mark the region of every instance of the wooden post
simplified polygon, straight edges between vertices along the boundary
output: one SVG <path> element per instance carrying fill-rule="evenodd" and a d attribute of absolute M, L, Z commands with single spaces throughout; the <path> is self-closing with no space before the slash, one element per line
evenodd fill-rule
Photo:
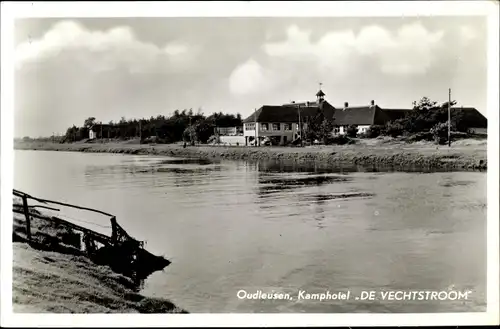
<path fill-rule="evenodd" d="M 449 90 L 448 113 L 448 146 L 451 147 L 451 87 Z"/>
<path fill-rule="evenodd" d="M 115 244 L 116 243 L 118 239 L 117 229 L 117 225 L 116 216 L 115 218 L 114 216 L 110 218 L 111 223 L 112 227 L 112 232 L 111 239 L 113 244 Z"/>
<path fill-rule="evenodd" d="M 28 205 L 27 196 L 25 195 L 22 197 L 23 201 L 23 206 L 26 219 L 26 232 L 28 241 L 31 241 L 31 232 L 30 217 Z"/>
<path fill-rule="evenodd" d="M 300 142 L 302 148 L 303 145 L 302 127 L 301 120 L 300 105 L 298 105 L 298 114 L 299 126 Z"/>

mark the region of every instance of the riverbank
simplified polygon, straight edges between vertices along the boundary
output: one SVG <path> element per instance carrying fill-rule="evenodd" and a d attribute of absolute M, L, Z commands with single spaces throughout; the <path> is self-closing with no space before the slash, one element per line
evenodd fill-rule
<path fill-rule="evenodd" d="M 219 146 L 202 145 L 184 147 L 180 144 L 167 144 L 149 145 L 127 142 L 58 144 L 47 142 L 14 142 L 14 148 L 21 150 L 37 150 L 118 153 L 148 155 L 146 154 L 205 159 L 262 160 L 290 160 L 300 162 L 313 162 L 323 165 L 334 165 L 347 164 L 365 166 L 403 167 L 421 167 L 451 169 L 487 169 L 487 141 L 471 139 L 456 141 L 451 147 L 445 146 L 438 146 L 428 142 L 407 143 L 391 139 L 378 138 L 376 139 L 359 140 L 357 144 L 307 147 L 269 147 Z"/>
<path fill-rule="evenodd" d="M 97 265 L 87 258 L 83 256 L 72 254 L 68 239 L 72 232 L 63 228 L 56 228 L 41 220 L 32 220 L 31 228 L 33 237 L 58 239 L 65 247 L 66 252 L 61 252 L 35 248 L 22 241 L 26 234 L 24 216 L 14 213 L 13 224 L 14 239 L 13 248 L 13 275 L 12 279 L 13 293 L 13 312 L 20 313 L 188 313 L 169 301 L 163 299 L 146 297 L 137 293 L 137 288 L 134 282 L 130 279 L 114 272 L 107 266 Z"/>

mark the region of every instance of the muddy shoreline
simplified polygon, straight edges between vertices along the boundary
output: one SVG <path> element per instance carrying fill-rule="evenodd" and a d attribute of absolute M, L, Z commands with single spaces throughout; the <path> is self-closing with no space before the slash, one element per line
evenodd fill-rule
<path fill-rule="evenodd" d="M 134 280 L 113 270 L 110 266 L 96 263 L 79 251 L 73 230 L 63 226 L 58 226 L 55 222 L 32 218 L 31 227 L 32 238 L 31 242 L 27 240 L 26 220 L 24 216 L 14 212 L 13 219 L 13 265 L 12 269 L 13 309 L 14 313 L 189 313 L 166 299 L 143 296 L 139 293 L 141 289 Z"/>
<path fill-rule="evenodd" d="M 121 142 L 123 143 L 105 143 L 101 144 L 87 143 L 59 144 L 47 142 L 14 142 L 14 148 L 18 150 L 38 150 L 75 152 L 114 153 L 144 155 L 154 155 L 203 159 L 256 160 L 285 160 L 300 163 L 313 162 L 319 165 L 328 166 L 339 166 L 347 164 L 361 166 L 374 166 L 404 168 L 416 167 L 451 170 L 487 170 L 487 158 L 486 143 L 478 144 L 458 144 L 451 147 L 428 144 L 410 144 L 393 142 L 376 145 L 358 145 L 307 147 L 302 148 L 280 147 L 263 147 L 259 148 L 228 146 L 189 146 L 185 148 L 179 144 L 169 144 L 149 145 Z"/>

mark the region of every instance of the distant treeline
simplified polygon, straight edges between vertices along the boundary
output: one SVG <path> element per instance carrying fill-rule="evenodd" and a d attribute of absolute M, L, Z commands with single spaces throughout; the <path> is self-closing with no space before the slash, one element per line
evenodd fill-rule
<path fill-rule="evenodd" d="M 123 116 L 119 122 L 114 122 L 102 123 L 102 128 L 100 122 L 94 117 L 87 118 L 81 127 L 73 126 L 67 129 L 66 133 L 60 142 L 72 142 L 84 140 L 89 138 L 89 132 L 92 127 L 97 138 L 123 139 L 140 138 L 145 141 L 153 140 L 158 143 L 170 143 L 182 141 L 206 143 L 211 136 L 214 135 L 215 127 L 231 127 L 243 125 L 241 115 L 225 114 L 221 112 L 212 114 L 207 117 L 202 112 L 195 113 L 191 110 L 186 110 L 180 111 L 176 110 L 171 116 L 166 116 L 160 115 L 146 119 L 133 119 L 127 120 Z"/>

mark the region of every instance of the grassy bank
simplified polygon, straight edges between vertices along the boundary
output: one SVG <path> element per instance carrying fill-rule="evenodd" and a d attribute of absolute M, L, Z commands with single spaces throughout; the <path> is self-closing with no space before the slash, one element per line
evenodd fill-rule
<path fill-rule="evenodd" d="M 49 251 L 54 248 L 34 248 L 23 241 L 26 233 L 24 215 L 14 214 L 13 231 L 13 311 L 19 313 L 172 313 L 187 313 L 168 300 L 145 297 L 137 293 L 137 286 L 131 279 L 113 272 L 108 266 L 97 265 L 84 256 L 77 255 L 71 252 L 72 248 L 71 229 L 56 227 L 48 222 L 41 220 L 32 220 L 31 230 L 33 238 L 40 241 L 49 240 L 59 240 L 60 246 L 59 251 Z"/>
<path fill-rule="evenodd" d="M 451 147 L 445 146 L 438 146 L 428 142 L 407 143 L 391 139 L 378 138 L 357 141 L 355 145 L 341 145 L 297 148 L 287 147 L 243 147 L 211 146 L 207 145 L 183 147 L 179 144 L 143 145 L 131 142 L 117 142 L 98 144 L 81 143 L 65 144 L 59 144 L 43 142 L 15 142 L 15 149 L 90 152 L 161 155 L 179 157 L 192 157 L 204 159 L 222 158 L 226 159 L 259 160 L 270 159 L 274 160 L 313 161 L 319 164 L 333 165 L 346 163 L 364 166 L 378 165 L 383 166 L 405 167 L 418 166 L 435 168 L 458 169 L 486 169 L 487 163 L 487 153 L 486 140 L 476 140 L 472 139 L 456 141 Z"/>

